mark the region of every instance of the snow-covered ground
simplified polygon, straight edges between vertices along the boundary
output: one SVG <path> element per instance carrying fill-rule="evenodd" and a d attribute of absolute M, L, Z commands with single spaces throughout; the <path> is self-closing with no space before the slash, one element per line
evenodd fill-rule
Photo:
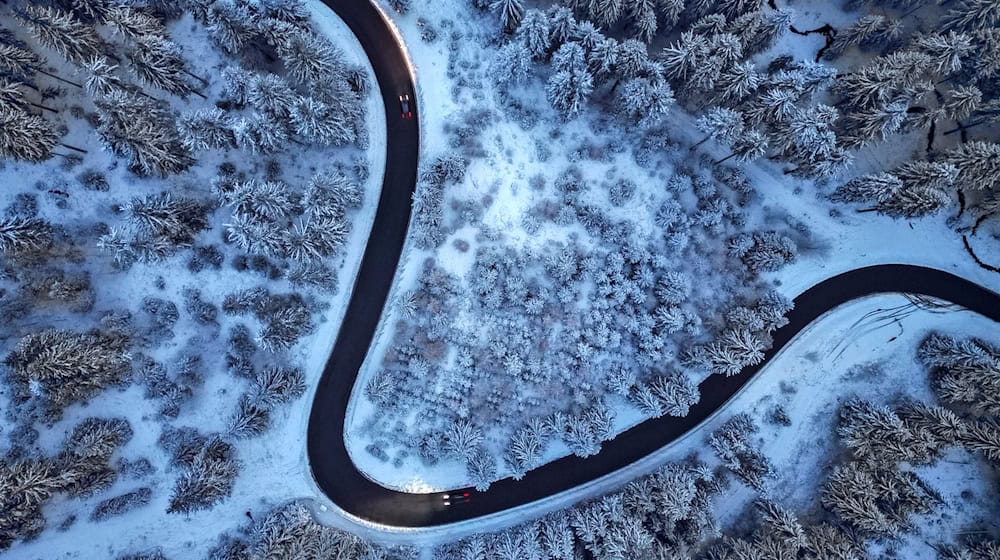
<path fill-rule="evenodd" d="M 318 326 L 289 352 L 286 360 L 304 370 L 307 392 L 289 406 L 275 410 L 269 430 L 261 436 L 237 442 L 237 454 L 241 467 L 232 495 L 211 509 L 189 514 L 166 514 L 167 504 L 179 470 L 168 468 L 169 458 L 157 443 L 162 421 L 155 415 L 156 404 L 143 398 L 143 388 L 133 385 L 124 390 L 107 390 L 84 406 L 73 405 L 53 429 L 43 431 L 41 446 L 50 454 L 56 451 L 67 431 L 83 416 L 120 416 L 129 419 L 135 434 L 118 455 L 132 460 L 145 456 L 156 468 L 153 474 L 138 481 L 123 476 L 109 491 L 88 499 L 68 499 L 60 494 L 42 508 L 50 526 L 34 541 L 17 543 L 1 556 L 22 560 L 50 558 L 113 558 L 120 554 L 160 547 L 169 559 L 204 558 L 219 534 L 245 524 L 247 510 L 259 515 L 287 500 L 315 495 L 305 447 L 305 434 L 313 393 L 337 335 L 372 224 L 382 184 L 385 161 L 385 116 L 377 87 L 372 87 L 366 100 L 367 120 L 370 133 L 365 152 L 370 172 L 362 187 L 363 205 L 352 214 L 352 228 L 339 262 L 337 293 L 323 295 L 326 309 L 314 319 Z M 196 285 L 208 301 L 220 303 L 224 294 L 259 284 L 239 285 L 243 279 L 228 267 L 191 275 L 184 266 L 187 253 L 153 265 L 136 265 L 125 275 L 111 270 L 91 276 L 99 306 L 113 307 L 115 302 L 134 303 L 151 294 L 180 302 L 178 294 L 186 286 Z M 183 407 L 177 425 L 194 427 L 205 432 L 225 431 L 237 397 L 246 389 L 245 382 L 224 371 L 204 371 L 206 382 Z M 343 50 L 348 63 L 364 68 L 370 85 L 376 85 L 375 75 L 359 43 L 344 23 L 318 1 L 307 2 L 318 29 Z M 99 500 L 142 486 L 153 488 L 152 502 L 137 510 L 99 522 L 90 521 L 87 516 Z M 94 249 L 87 262 L 89 270 L 100 271 L 97 264 L 109 260 Z M 112 184 L 108 196 L 127 199 L 128 184 Z M 303 159 L 299 161 L 304 173 L 330 162 Z M 152 287 L 155 276 L 164 275 L 169 290 L 160 293 Z M 6 182 L 10 174 L 23 172 L 23 166 L 11 165 L 0 172 Z M 0 205 L 6 205 L 18 191 L 10 188 L 0 194 Z M 80 204 L 79 220 L 84 221 L 96 205 Z M 226 351 L 223 337 L 210 344 L 220 356 Z M 240 319 L 220 314 L 221 330 Z M 71 515 L 77 519 L 65 531 L 55 528 Z M 274 291 L 288 290 L 286 281 L 267 284 Z M 180 341 L 201 334 L 196 330 L 181 331 Z M 222 236 L 217 225 L 202 236 Z M 178 349 L 173 347 L 163 350 L 166 357 Z M 208 58 L 204 63 L 218 64 L 218 60 Z M 195 68 L 210 70 L 195 61 Z M 31 186 L 30 180 L 16 183 Z"/>

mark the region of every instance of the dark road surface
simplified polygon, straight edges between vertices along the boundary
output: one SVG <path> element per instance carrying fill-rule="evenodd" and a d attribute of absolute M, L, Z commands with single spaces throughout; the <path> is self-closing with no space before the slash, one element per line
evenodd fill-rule
<path fill-rule="evenodd" d="M 799 332 L 824 313 L 856 298 L 879 293 L 901 292 L 933 296 L 972 310 L 1000 322 L 1000 295 L 946 272 L 908 265 L 882 265 L 850 271 L 822 282 L 797 297 L 787 325 L 773 333 L 774 343 L 762 363 L 732 377 L 712 376 L 700 385 L 701 400 L 685 418 L 664 417 L 647 421 L 604 443 L 600 453 L 585 460 L 571 455 L 529 472 L 521 481 L 500 480 L 483 494 L 470 489 L 472 501 L 446 508 L 440 494 L 409 494 L 389 490 L 364 477 L 350 459 L 344 441 L 345 416 L 352 387 L 374 335 L 391 286 L 404 241 L 410 214 L 410 202 L 416 179 L 419 134 L 417 119 L 401 120 L 398 102 L 399 94 L 415 94 L 404 51 L 380 14 L 367 0 L 324 0 L 354 31 L 372 62 L 385 101 L 388 130 L 388 149 L 385 178 L 374 224 L 341 328 L 315 396 L 307 433 L 308 456 L 317 484 L 338 507 L 362 519 L 391 526 L 420 527 L 439 525 L 487 515 L 545 498 L 616 471 L 640 459 L 683 435 L 720 408 Z"/>

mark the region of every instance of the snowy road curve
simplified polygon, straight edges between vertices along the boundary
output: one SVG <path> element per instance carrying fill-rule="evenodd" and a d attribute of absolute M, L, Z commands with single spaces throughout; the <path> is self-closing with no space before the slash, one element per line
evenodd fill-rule
<path fill-rule="evenodd" d="M 394 527 L 429 527 L 476 518 L 518 507 L 559 493 L 610 474 L 663 447 L 694 428 L 720 408 L 802 330 L 825 313 L 849 301 L 874 294 L 899 292 L 928 295 L 969 309 L 1000 322 L 1000 295 L 950 273 L 922 267 L 895 264 L 874 266 L 846 272 L 815 285 L 795 298 L 795 308 L 788 316 L 789 324 L 773 333 L 774 343 L 759 366 L 748 367 L 735 377 L 712 376 L 700 385 L 701 400 L 685 418 L 666 417 L 645 421 L 604 444 L 601 453 L 586 459 L 568 456 L 531 471 L 520 482 L 508 478 L 497 482 L 485 493 L 463 488 L 472 494 L 472 502 L 446 508 L 440 494 L 409 494 L 387 489 L 366 478 L 352 463 L 344 442 L 345 417 L 352 388 L 374 335 L 399 261 L 410 216 L 410 200 L 416 184 L 419 144 L 418 119 L 400 120 L 398 97 L 404 93 L 415 93 L 407 55 L 390 24 L 372 3 L 362 0 L 323 0 L 354 31 L 370 59 L 385 103 L 388 133 L 386 173 L 374 223 L 342 326 L 316 392 L 307 433 L 308 454 L 315 481 L 329 498 L 346 513 L 367 521 Z"/>

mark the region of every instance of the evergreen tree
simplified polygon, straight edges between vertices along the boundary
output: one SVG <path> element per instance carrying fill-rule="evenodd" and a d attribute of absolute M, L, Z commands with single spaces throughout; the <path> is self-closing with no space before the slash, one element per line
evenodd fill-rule
<path fill-rule="evenodd" d="M 145 37 L 140 41 L 136 41 L 135 48 L 128 50 L 127 55 L 133 71 L 142 82 L 185 98 L 189 93 L 194 93 L 204 98 L 186 79 L 186 65 L 180 54 L 179 47 L 171 41 L 158 39 L 154 37 Z"/>
<path fill-rule="evenodd" d="M 526 11 L 521 23 L 516 32 L 516 40 L 521 41 L 527 49 L 536 60 L 540 60 L 547 56 L 551 43 L 550 39 L 551 33 L 548 17 L 542 11 L 535 9 L 531 9 Z"/>
<path fill-rule="evenodd" d="M 692 149 L 713 138 L 718 139 L 722 142 L 729 144 L 742 134 L 745 128 L 742 114 L 734 110 L 722 107 L 712 107 L 695 122 L 697 128 L 708 136 L 692 146 Z"/>
<path fill-rule="evenodd" d="M 275 120 L 281 122 L 289 118 L 294 104 L 298 101 L 299 97 L 281 77 L 273 74 L 266 74 L 257 76 L 249 82 L 247 92 L 247 101 L 251 106 Z"/>
<path fill-rule="evenodd" d="M 499 17 L 501 25 L 505 31 L 511 32 L 517 28 L 520 24 L 525 12 L 522 0 L 492 0 L 490 3 L 490 10 L 494 12 Z"/>
<path fill-rule="evenodd" d="M 576 32 L 577 23 L 571 10 L 565 7 L 559 6 L 555 6 L 548 11 L 550 38 L 550 42 L 555 47 L 561 46 L 565 42 L 571 38 Z"/>
<path fill-rule="evenodd" d="M 664 119 L 668 114 L 675 101 L 672 90 L 666 80 L 658 76 L 651 77 L 640 77 L 627 80 L 619 91 L 620 106 L 626 116 L 644 127 L 655 125 Z"/>
<path fill-rule="evenodd" d="M 708 55 L 708 44 L 704 37 L 686 31 L 681 34 L 680 40 L 663 48 L 660 54 L 659 59 L 664 66 L 665 74 L 668 78 L 684 80 L 699 67 L 699 63 Z"/>
<path fill-rule="evenodd" d="M 618 62 L 619 48 L 619 44 L 615 39 L 607 38 L 595 45 L 588 55 L 588 66 L 593 75 L 603 77 L 610 75 L 615 69 Z"/>
<path fill-rule="evenodd" d="M 233 126 L 233 131 L 238 146 L 253 153 L 269 154 L 278 152 L 285 148 L 288 138 L 288 134 L 284 126 L 266 116 L 259 115 L 238 119 Z"/>
<path fill-rule="evenodd" d="M 887 140 L 890 136 L 899 132 L 907 120 L 909 106 L 904 102 L 898 101 L 876 108 L 863 110 L 845 115 L 843 127 L 847 132 L 841 136 L 842 145 L 853 148 L 859 148 L 875 140 Z"/>
<path fill-rule="evenodd" d="M 323 84 L 342 84 L 345 79 L 345 65 L 342 52 L 328 41 L 313 33 L 297 32 L 283 36 L 282 41 L 277 45 L 276 50 L 292 80 L 301 85 L 317 87 Z"/>
<path fill-rule="evenodd" d="M 574 69 L 555 73 L 551 77 L 546 86 L 547 97 L 553 107 L 565 117 L 571 118 L 582 112 L 593 91 L 593 81 L 588 69 Z"/>
<path fill-rule="evenodd" d="M 118 156 L 130 158 L 129 170 L 140 175 L 156 175 L 163 176 L 184 171 L 192 166 L 195 162 L 179 138 L 171 115 L 159 104 L 149 99 L 121 92 L 113 92 L 95 102 L 98 109 L 98 132 L 108 149 Z"/>
<path fill-rule="evenodd" d="M 227 114 L 216 107 L 210 107 L 186 112 L 181 115 L 177 122 L 177 128 L 181 141 L 187 149 L 194 153 L 214 149 L 227 149 L 236 147 L 236 140 L 232 128 L 232 124 Z"/>
<path fill-rule="evenodd" d="M 309 182 L 302 204 L 313 216 L 322 217 L 333 217 L 345 215 L 346 210 L 360 207 L 363 200 L 363 195 L 357 184 L 350 180 L 341 173 L 327 172 L 317 173 Z"/>
<path fill-rule="evenodd" d="M 41 117 L 33 115 L 23 111 L 18 111 L 0 107 L 0 157 L 33 162 L 45 161 L 53 156 L 53 150 L 59 142 L 59 136 L 52 125 Z"/>
<path fill-rule="evenodd" d="M 506 85 L 525 81 L 531 72 L 531 53 L 521 41 L 513 41 L 504 45 L 497 51 L 497 55 L 492 65 L 494 79 L 498 85 Z"/>
<path fill-rule="evenodd" d="M 72 0 L 72 12 L 84 21 L 93 21 L 103 23 L 107 22 L 111 11 L 115 6 L 108 0 Z"/>
<path fill-rule="evenodd" d="M 851 47 L 871 44 L 883 32 L 887 25 L 887 18 L 880 15 L 866 15 L 848 27 L 838 31 L 832 42 L 824 54 L 824 58 L 830 60 L 838 57 Z"/>
<path fill-rule="evenodd" d="M 950 90 L 947 101 L 942 105 L 942 109 L 947 117 L 955 121 L 965 120 L 981 106 L 982 100 L 982 93 L 976 86 L 959 86 Z"/>
<path fill-rule="evenodd" d="M 47 249 L 52 244 L 52 232 L 50 224 L 38 219 L 29 219 L 14 217 L 0 218 L 0 253 L 10 258 L 16 257 L 23 254 Z"/>
<path fill-rule="evenodd" d="M 946 153 L 944 160 L 958 169 L 957 182 L 962 190 L 973 191 L 989 191 L 1000 192 L 1000 144 L 980 141 L 973 141 L 960 145 Z"/>
<path fill-rule="evenodd" d="M 1000 6 L 991 0 L 961 0 L 959 5 L 951 9 L 942 19 L 942 25 L 943 29 L 966 30 L 972 31 L 986 29 L 1000 25 Z"/>
<path fill-rule="evenodd" d="M 44 63 L 43 59 L 36 54 L 29 50 L 12 44 L 6 44 L 0 41 L 0 71 L 5 73 L 16 79 L 25 79 L 31 77 L 41 68 Z"/>
<path fill-rule="evenodd" d="M 210 2 L 205 13 L 205 18 L 210 32 L 217 44 L 230 54 L 235 54 L 240 52 L 257 37 L 257 30 L 254 20 L 246 4 L 223 0 L 225 1 Z"/>
<path fill-rule="evenodd" d="M 735 104 L 739 103 L 751 95 L 762 83 L 763 78 L 755 69 L 752 63 L 744 62 L 731 65 L 721 73 L 716 83 L 716 96 L 720 101 Z"/>
<path fill-rule="evenodd" d="M 160 40 L 166 40 L 168 36 L 167 29 L 160 20 L 148 14 L 141 10 L 121 5 L 112 5 L 107 10 L 102 20 L 110 25 L 116 32 L 133 41 L 141 41 L 151 37 Z"/>
<path fill-rule="evenodd" d="M 7 365 L 12 368 L 13 380 L 23 388 L 31 387 L 32 392 L 39 395 L 49 416 L 56 419 L 60 416 L 64 407 L 74 402 L 91 398 L 107 386 L 123 382 L 131 369 L 127 351 L 128 339 L 120 335 L 96 332 L 82 333 L 72 331 L 46 330 L 23 337 L 6 360 Z"/>
<path fill-rule="evenodd" d="M 482 492 L 487 490 L 496 477 L 496 463 L 494 457 L 482 447 L 471 454 L 468 459 L 466 465 L 469 478 L 477 490 Z"/>
<path fill-rule="evenodd" d="M 309 97 L 300 97 L 292 106 L 290 112 L 290 120 L 297 134 L 309 141 L 317 144 L 331 146 L 342 146 L 357 142 L 356 129 L 343 119 L 342 113 L 338 113 L 334 108 L 327 104 Z"/>
<path fill-rule="evenodd" d="M 70 13 L 50 7 L 29 5 L 17 10 L 16 17 L 42 45 L 55 51 L 71 62 L 81 64 L 89 60 L 102 56 L 103 43 L 93 26 L 77 19 Z"/>
<path fill-rule="evenodd" d="M 192 457 L 188 466 L 178 479 L 172 492 L 167 513 L 186 513 L 208 509 L 218 502 L 231 494 L 234 482 L 239 468 L 232 445 L 220 439 L 216 438 L 206 442 Z"/>
<path fill-rule="evenodd" d="M 629 15 L 632 21 L 635 36 L 640 40 L 646 43 L 650 42 L 656 34 L 658 30 L 658 24 L 656 0 L 633 0 L 629 5 Z"/>
<path fill-rule="evenodd" d="M 931 69 L 939 75 L 946 76 L 953 74 L 961 70 L 963 66 L 963 60 L 971 56 L 974 51 L 974 47 L 971 39 L 968 35 L 952 32 L 945 34 L 936 33 L 919 36 L 912 42 L 916 50 L 930 57 Z"/>
<path fill-rule="evenodd" d="M 107 58 L 101 57 L 92 59 L 81 64 L 88 73 L 84 83 L 86 91 L 94 98 L 108 95 L 113 92 L 134 92 L 134 88 L 118 76 L 115 72 L 119 66 L 111 64 Z"/>

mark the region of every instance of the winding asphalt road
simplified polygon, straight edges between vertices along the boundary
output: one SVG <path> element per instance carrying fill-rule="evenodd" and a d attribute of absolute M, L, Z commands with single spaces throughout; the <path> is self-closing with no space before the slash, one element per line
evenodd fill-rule
<path fill-rule="evenodd" d="M 389 490 L 371 481 L 355 468 L 344 443 L 345 418 L 351 391 L 376 329 L 391 286 L 406 235 L 418 161 L 419 132 L 417 119 L 401 120 L 397 97 L 415 92 L 406 55 L 387 22 L 370 2 L 362 0 L 324 0 L 348 25 L 360 41 L 372 63 L 385 102 L 388 132 L 388 149 L 385 178 L 373 227 L 341 329 L 316 392 L 307 433 L 308 454 L 315 481 L 333 502 L 348 513 L 368 521 L 398 527 L 427 527 L 465 520 L 506 510 L 565 491 L 623 468 L 682 436 L 718 410 L 798 333 L 823 314 L 854 299 L 875 294 L 901 292 L 932 296 L 967 308 L 1000 322 L 1000 295 L 964 279 L 939 270 L 907 265 L 883 265 L 853 270 L 821 282 L 794 298 L 795 308 L 788 316 L 789 323 L 773 333 L 774 343 L 761 364 L 732 377 L 712 376 L 700 385 L 701 400 L 685 418 L 664 417 L 645 421 L 604 444 L 600 453 L 587 459 L 568 456 L 529 472 L 520 482 L 508 478 L 494 483 L 486 493 L 462 488 L 473 496 L 470 502 L 445 508 L 440 494 L 410 494 Z"/>

